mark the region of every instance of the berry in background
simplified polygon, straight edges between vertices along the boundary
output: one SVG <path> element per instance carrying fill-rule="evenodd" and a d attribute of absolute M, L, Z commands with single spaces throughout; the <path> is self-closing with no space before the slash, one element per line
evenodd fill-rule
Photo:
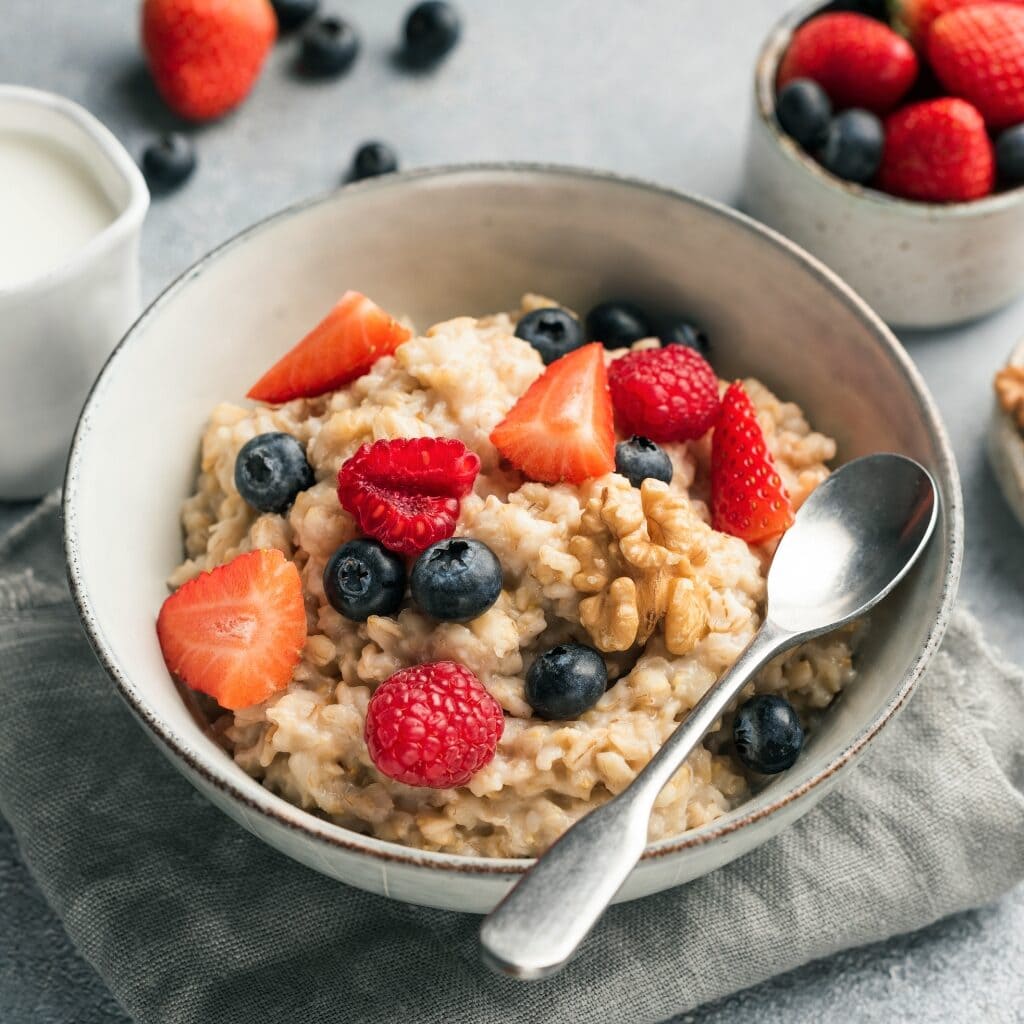
<path fill-rule="evenodd" d="M 527 312 L 518 322 L 515 329 L 515 336 L 526 341 L 539 352 L 545 365 L 549 365 L 558 359 L 583 345 L 583 329 L 578 319 L 566 310 L 556 307 L 548 307 Z"/>
<path fill-rule="evenodd" d="M 882 162 L 885 143 L 885 131 L 878 117 L 866 110 L 852 109 L 843 112 L 832 120 L 823 143 L 815 155 L 824 168 L 840 178 L 855 183 L 867 183 L 876 175 Z"/>
<path fill-rule="evenodd" d="M 174 190 L 182 185 L 193 173 L 197 164 L 195 147 L 188 137 L 180 133 L 170 133 L 159 138 L 148 145 L 142 155 L 141 166 L 151 193 L 163 194 Z"/>
<path fill-rule="evenodd" d="M 349 180 L 357 181 L 396 172 L 399 166 L 398 158 L 395 152 L 388 144 L 378 141 L 372 141 L 364 144 L 357 149 L 353 161 Z"/>
<path fill-rule="evenodd" d="M 832 106 L 828 96 L 818 83 L 808 78 L 797 78 L 786 83 L 778 92 L 776 103 L 776 116 L 782 129 L 806 150 L 814 151 L 825 142 L 832 119 Z"/>
<path fill-rule="evenodd" d="M 655 336 L 651 324 L 645 313 L 635 304 L 620 300 L 604 301 L 593 307 L 585 317 L 587 341 L 599 341 L 608 349 L 627 347 L 640 339 Z"/>
<path fill-rule="evenodd" d="M 310 21 L 302 31 L 300 65 L 303 72 L 312 77 L 332 77 L 340 75 L 350 68 L 359 53 L 360 43 L 358 34 L 350 23 L 341 18 L 332 16 Z"/>
<path fill-rule="evenodd" d="M 413 7 L 407 16 L 403 31 L 403 57 L 410 66 L 421 68 L 429 67 L 441 61 L 457 44 L 461 31 L 460 18 L 455 8 L 444 0 L 427 0 Z"/>

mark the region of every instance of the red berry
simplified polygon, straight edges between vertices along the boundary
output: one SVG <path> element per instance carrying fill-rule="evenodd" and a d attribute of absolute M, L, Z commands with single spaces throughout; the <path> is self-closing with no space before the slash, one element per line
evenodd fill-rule
<path fill-rule="evenodd" d="M 980 113 L 968 103 L 960 99 L 946 98 L 910 105 L 890 115 L 886 122 L 886 140 L 878 182 L 881 189 L 893 195 L 926 202 L 946 202 L 965 201 L 986 196 L 993 190 L 995 179 L 994 150 Z"/>
<path fill-rule="evenodd" d="M 632 352 L 614 361 L 609 368 L 609 383 L 617 424 L 623 434 L 638 434 L 659 442 L 692 440 L 700 437 L 713 425 L 719 410 L 718 378 L 707 361 L 696 350 L 683 346 L 673 345 L 662 348 Z"/>
<path fill-rule="evenodd" d="M 379 771 L 391 778 L 411 786 L 449 788 L 463 785 L 493 758 L 504 724 L 503 709 L 468 668 L 451 661 L 442 661 L 401 670 L 390 676 L 375 690 L 368 707 L 365 728 L 365 739 L 371 758 Z"/>
<path fill-rule="evenodd" d="M 785 531 L 793 523 L 793 507 L 768 449 L 753 406 L 741 383 L 737 381 L 730 385 L 722 399 L 721 414 L 712 439 L 711 470 L 711 494 L 712 526 L 718 531 L 734 535 L 752 544 L 761 543 Z"/>
<path fill-rule="evenodd" d="M 932 24 L 942 15 L 956 9 L 988 3 L 992 0 L 892 0 L 893 18 L 896 29 L 908 37 L 912 44 L 920 51 L 925 51 Z M 1005 0 L 1008 2 L 1021 4 L 1024 0 Z"/>
<path fill-rule="evenodd" d="M 479 458 L 457 439 L 424 437 L 411 439 L 383 440 L 362 446 L 340 468 L 338 493 L 340 503 L 356 520 L 361 530 L 391 550 L 405 555 L 416 555 L 438 541 L 452 536 L 459 513 L 461 499 L 471 491 L 480 467 Z"/>
<path fill-rule="evenodd" d="M 142 12 L 142 42 L 157 89 L 170 107 L 182 116 L 196 121 L 219 117 L 241 102 L 251 90 L 277 34 L 276 17 L 268 0 L 145 0 Z"/>
<path fill-rule="evenodd" d="M 1024 8 L 1003 2 L 984 4 L 956 10 L 942 16 L 933 24 L 928 40 L 928 55 L 935 73 L 949 92 L 970 102 L 980 111 L 990 129 L 998 129 L 1024 122 Z"/>
<path fill-rule="evenodd" d="M 212 696 L 223 707 L 234 710 L 260 703 L 289 684 L 306 640 L 307 625 L 301 582 L 297 568 L 276 549 L 262 549 L 239 555 L 230 562 L 187 582 L 163 602 L 157 623 L 158 640 L 168 669 L 187 686 Z"/>
<path fill-rule="evenodd" d="M 872 18 L 853 13 L 832 13 L 813 18 L 796 30 L 781 63 L 777 80 L 778 89 L 797 78 L 811 78 L 824 89 L 837 108 L 858 107 L 882 114 L 895 106 L 912 86 L 918 74 L 918 60 L 911 45 L 887 26 Z"/>

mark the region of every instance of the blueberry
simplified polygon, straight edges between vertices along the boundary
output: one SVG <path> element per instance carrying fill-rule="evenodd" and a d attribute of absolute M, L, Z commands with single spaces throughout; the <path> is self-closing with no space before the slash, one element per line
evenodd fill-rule
<path fill-rule="evenodd" d="M 711 347 L 709 338 L 706 332 L 688 321 L 680 320 L 671 323 L 660 335 L 660 339 L 664 345 L 680 344 L 694 349 L 707 358 Z"/>
<path fill-rule="evenodd" d="M 790 768 L 797 759 L 804 742 L 804 734 L 795 710 L 786 699 L 774 695 L 757 695 L 738 708 L 733 725 L 733 737 L 736 753 L 745 766 L 754 771 L 765 774 L 775 774 Z"/>
<path fill-rule="evenodd" d="M 556 307 L 549 307 L 532 311 L 524 315 L 516 324 L 515 335 L 531 344 L 541 356 L 544 363 L 549 364 L 583 344 L 583 331 L 579 320 L 566 310 Z"/>
<path fill-rule="evenodd" d="M 1006 130 L 998 137 L 996 145 L 996 155 L 999 177 L 1005 184 L 1014 186 L 1024 184 L 1024 123 Z"/>
<path fill-rule="evenodd" d="M 370 141 L 360 146 L 356 152 L 354 157 L 350 176 L 350 180 L 357 181 L 390 173 L 396 172 L 399 166 L 397 156 L 394 150 L 384 142 L 376 141 Z"/>
<path fill-rule="evenodd" d="M 848 12 L 862 14 L 888 23 L 890 16 L 889 0 L 834 0 L 822 10 L 830 13 L 839 12 Z"/>
<path fill-rule="evenodd" d="M 645 313 L 635 305 L 624 301 L 606 301 L 592 308 L 586 317 L 586 334 L 589 339 L 600 341 L 609 349 L 625 347 L 640 339 L 653 336 L 654 332 Z"/>
<path fill-rule="evenodd" d="M 390 615 L 398 610 L 405 592 L 406 576 L 405 566 L 401 557 L 385 549 L 378 541 L 370 539 L 356 539 L 345 544 L 333 554 L 324 569 L 323 584 L 328 601 L 335 610 L 351 620 L 364 621 L 372 615 Z"/>
<path fill-rule="evenodd" d="M 526 699 L 538 716 L 545 719 L 563 720 L 577 717 L 597 703 L 607 688 L 607 670 L 602 656 L 591 647 L 576 643 L 564 643 L 547 650 L 536 659 L 527 674 L 525 692 Z"/>
<path fill-rule="evenodd" d="M 863 183 L 871 179 L 879 169 L 882 160 L 884 144 L 884 129 L 878 117 L 865 110 L 853 109 L 842 112 L 831 122 L 825 142 L 816 153 L 817 158 L 824 167 L 838 177 L 852 182 Z"/>
<path fill-rule="evenodd" d="M 291 505 L 298 493 L 313 486 L 316 478 L 307 460 L 304 448 L 294 437 L 286 433 L 274 432 L 258 435 L 246 443 L 239 452 L 235 464 L 235 483 L 239 493 L 246 502 L 261 512 L 282 513 Z"/>
<path fill-rule="evenodd" d="M 196 167 L 196 155 L 194 146 L 189 138 L 179 133 L 172 133 L 161 137 L 148 145 L 143 153 L 141 162 L 143 171 L 150 189 L 155 192 L 168 192 L 180 186 L 190 177 Z"/>
<path fill-rule="evenodd" d="M 316 13 L 319 6 L 319 0 L 270 0 L 276 15 L 280 32 L 285 33 L 294 29 L 305 22 Z"/>
<path fill-rule="evenodd" d="M 310 22 L 302 32 L 301 67 L 307 74 L 317 77 L 329 77 L 343 73 L 352 65 L 359 51 L 360 41 L 355 29 L 346 21 L 338 17 L 323 17 Z"/>
<path fill-rule="evenodd" d="M 409 64 L 419 67 L 424 67 L 437 63 L 455 46 L 459 39 L 461 28 L 459 15 L 453 6 L 443 0 L 427 0 L 414 6 L 408 14 L 404 27 L 404 56 Z"/>
<path fill-rule="evenodd" d="M 825 91 L 813 79 L 799 78 L 789 82 L 779 91 L 776 101 L 776 116 L 783 130 L 805 149 L 813 150 L 823 145 L 826 140 L 832 117 L 832 105 Z"/>
<path fill-rule="evenodd" d="M 654 479 L 670 484 L 673 474 L 673 468 L 667 453 L 649 438 L 634 434 L 629 440 L 616 444 L 615 463 L 616 472 L 627 478 L 633 487 L 640 487 L 644 479 Z"/>
<path fill-rule="evenodd" d="M 414 601 L 425 613 L 441 621 L 467 622 L 481 615 L 495 603 L 502 590 L 502 570 L 498 559 L 487 545 L 477 540 L 458 538 L 450 538 L 436 543 L 421 554 L 414 565 L 411 576 L 411 590 Z"/>

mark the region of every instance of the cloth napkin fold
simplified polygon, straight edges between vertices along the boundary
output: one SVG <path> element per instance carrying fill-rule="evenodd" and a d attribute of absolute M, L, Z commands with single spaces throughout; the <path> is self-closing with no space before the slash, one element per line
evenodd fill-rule
<path fill-rule="evenodd" d="M 526 984 L 493 976 L 479 962 L 476 949 L 478 918 L 397 904 L 319 876 L 266 847 L 208 804 L 162 757 L 130 715 L 88 647 L 64 585 L 56 497 L 51 497 L 0 544 L 0 811 L 11 824 L 32 873 L 77 946 L 135 1020 L 165 1024 L 468 1022 L 656 1022 L 832 952 L 921 927 L 941 917 L 994 899 L 1024 875 L 1024 674 L 987 650 L 976 621 L 961 611 L 914 698 L 835 791 L 792 828 L 739 861 L 685 886 L 610 910 L 578 960 L 557 978 Z"/>

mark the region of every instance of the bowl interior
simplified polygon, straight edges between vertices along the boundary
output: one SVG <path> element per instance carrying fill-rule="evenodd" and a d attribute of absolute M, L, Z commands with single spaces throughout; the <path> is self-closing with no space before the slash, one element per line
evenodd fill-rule
<path fill-rule="evenodd" d="M 881 450 L 901 451 L 929 467 L 941 485 L 945 516 L 937 537 L 914 574 L 874 616 L 857 681 L 826 717 L 799 763 L 732 816 L 768 808 L 827 772 L 881 722 L 907 691 L 923 659 L 940 637 L 958 569 L 960 509 L 956 474 L 930 401 L 908 360 L 882 325 L 846 288 L 787 242 L 713 205 L 621 179 L 541 168 L 471 168 L 380 179 L 279 214 L 234 240 L 188 272 L 138 323 L 105 369 L 84 412 L 69 468 L 66 508 L 70 570 L 84 618 L 101 656 L 138 713 L 176 753 L 250 805 L 352 840 L 357 838 L 293 809 L 248 778 L 196 726 L 164 668 L 153 627 L 169 571 L 181 560 L 180 503 L 193 486 L 200 432 L 211 407 L 223 400 L 242 402 L 245 391 L 348 287 L 362 290 L 391 311 L 410 315 L 420 327 L 450 316 L 514 308 L 521 293 L 538 290 L 583 311 L 600 298 L 626 295 L 654 309 L 685 312 L 709 329 L 717 371 L 724 377 L 754 375 L 804 408 L 815 427 L 839 439 L 841 460 Z M 434 864 L 463 860 L 449 855 L 431 855 Z M 388 846 L 359 837 L 364 849 Z"/>

